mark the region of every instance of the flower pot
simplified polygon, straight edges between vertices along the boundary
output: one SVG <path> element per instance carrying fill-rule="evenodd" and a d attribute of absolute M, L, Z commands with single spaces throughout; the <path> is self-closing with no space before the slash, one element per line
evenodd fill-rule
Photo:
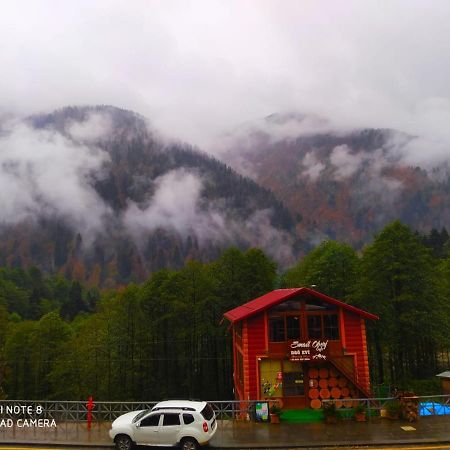
<path fill-rule="evenodd" d="M 270 422 L 276 424 L 280 424 L 280 418 L 278 414 L 270 413 Z"/>
<path fill-rule="evenodd" d="M 361 412 L 359 413 L 355 413 L 355 420 L 358 422 L 365 422 L 366 420 L 366 416 L 365 412 Z"/>

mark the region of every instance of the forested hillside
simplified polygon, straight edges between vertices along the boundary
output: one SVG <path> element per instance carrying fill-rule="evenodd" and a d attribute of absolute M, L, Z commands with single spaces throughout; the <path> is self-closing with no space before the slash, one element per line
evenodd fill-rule
<path fill-rule="evenodd" d="M 40 294 L 38 305 L 43 306 L 48 303 L 46 295 L 51 297 L 56 309 L 49 311 L 42 307 L 38 320 L 22 320 L 16 311 L 15 305 L 7 304 L 8 292 L 0 290 L 0 384 L 9 398 L 37 398 L 84 399 L 89 393 L 99 400 L 152 399 L 174 397 L 232 398 L 232 350 L 227 324 L 221 324 L 223 312 L 272 289 L 276 275 L 276 265 L 259 250 L 251 249 L 244 253 L 236 249 L 229 249 L 215 262 L 208 264 L 191 262 L 179 271 L 163 270 L 156 273 L 142 285 L 130 285 L 123 289 L 103 293 L 93 313 L 86 313 L 92 298 L 90 292 L 85 290 L 76 299 L 72 297 L 73 284 L 65 283 L 66 290 L 54 288 L 56 279 L 40 279 L 41 293 L 36 295 L 33 280 L 37 272 L 4 271 L 0 288 L 17 289 L 32 310 L 36 302 L 32 300 Z M 77 316 L 67 316 L 67 304 L 79 309 Z"/>
<path fill-rule="evenodd" d="M 440 391 L 435 382 L 435 373 L 448 367 L 450 343 L 450 243 L 446 230 L 433 230 L 425 235 L 418 234 L 399 222 L 394 222 L 383 229 L 360 254 L 347 244 L 331 241 L 320 244 L 280 278 L 275 263 L 257 248 L 243 252 L 235 248 L 227 249 L 215 262 L 203 263 L 192 261 L 179 270 L 164 270 L 156 272 L 141 285 L 131 284 L 125 288 L 100 292 L 59 277 L 43 277 L 38 270 L 1 269 L 0 276 L 0 383 L 4 397 L 23 399 L 86 399 L 89 394 L 98 400 L 158 400 L 165 397 L 187 396 L 214 399 L 232 399 L 232 350 L 228 324 L 221 322 L 223 312 L 278 287 L 308 286 L 379 315 L 381 320 L 368 323 L 368 337 L 372 382 L 411 388 L 422 394 Z"/>
<path fill-rule="evenodd" d="M 325 239 L 338 239 L 360 248 L 366 243 L 389 222 L 398 219 L 415 229 L 425 232 L 432 228 L 440 229 L 450 223 L 450 148 L 440 148 L 438 159 L 432 142 L 393 130 L 383 129 L 339 130 L 317 118 L 299 115 L 281 115 L 275 114 L 266 118 L 257 128 L 250 125 L 229 138 L 222 158 L 239 171 L 250 176 L 261 185 L 270 188 L 288 208 L 296 221 L 296 230 L 303 239 L 312 243 L 318 243 Z"/>
<path fill-rule="evenodd" d="M 0 136 L 0 161 L 4 208 L 0 223 L 0 264 L 11 268 L 36 266 L 46 273 L 56 273 L 92 286 L 112 287 L 132 281 L 142 281 L 151 273 L 162 268 L 180 268 L 191 258 L 207 261 L 218 257 L 223 249 L 231 245 L 244 249 L 257 245 L 284 264 L 291 263 L 300 243 L 293 233 L 293 221 L 289 212 L 271 193 L 248 178 L 239 175 L 223 163 L 185 144 L 174 142 L 160 136 L 144 118 L 132 112 L 105 106 L 66 108 L 47 114 L 37 115 L 19 123 L 3 125 Z"/>
<path fill-rule="evenodd" d="M 144 280 L 152 273 L 162 268 L 180 268 L 191 259 L 207 262 L 217 258 L 226 247 L 235 246 L 243 250 L 255 246 L 261 248 L 284 269 L 325 239 L 339 240 L 360 249 L 389 222 L 397 219 L 422 232 L 447 226 L 450 220 L 450 174 L 448 158 L 440 163 L 422 158 L 420 166 L 410 156 L 426 153 L 427 147 L 420 139 L 392 130 L 356 130 L 334 131 L 318 120 L 313 125 L 307 116 L 270 115 L 258 130 L 246 130 L 239 139 L 232 137 L 228 149 L 220 156 L 238 171 L 190 146 L 160 135 L 146 119 L 132 112 L 108 106 L 65 107 L 50 114 L 40 114 L 18 121 L 0 123 L 0 194 L 3 207 L 0 223 L 0 265 L 12 268 L 38 267 L 43 273 L 56 274 L 93 286 L 110 287 Z M 288 137 L 283 127 L 293 117 L 296 128 L 308 120 L 309 130 L 293 131 Z"/>

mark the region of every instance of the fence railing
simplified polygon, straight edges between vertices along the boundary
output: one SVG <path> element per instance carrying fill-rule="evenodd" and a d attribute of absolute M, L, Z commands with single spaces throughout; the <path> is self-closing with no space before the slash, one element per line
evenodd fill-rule
<path fill-rule="evenodd" d="M 386 398 L 376 398 L 344 399 L 338 399 L 342 406 L 339 410 L 340 414 L 343 418 L 349 418 L 353 416 L 354 407 L 358 404 L 363 405 L 366 412 L 367 419 L 369 419 L 382 416 L 382 411 L 388 409 L 389 403 L 394 400 L 396 400 L 396 397 L 388 397 Z M 419 416 L 442 415 L 450 415 L 450 395 L 435 395 L 433 396 L 416 396 L 412 398 L 419 403 Z M 322 400 L 322 403 L 332 403 L 336 401 L 332 399 Z M 406 400 L 410 397 L 404 397 Z"/>
<path fill-rule="evenodd" d="M 87 402 L 73 401 L 51 401 L 45 400 L 41 401 L 19 400 L 0 400 L 0 418 L 8 418 L 15 419 L 19 418 L 54 419 L 58 422 L 83 422 L 87 420 L 88 411 Z M 158 402 L 151 401 L 147 402 L 95 402 L 92 411 L 92 421 L 97 422 L 110 422 L 119 416 L 128 412 L 152 408 Z M 229 401 L 209 401 L 219 419 L 248 419 L 254 417 L 255 403 L 267 400 L 231 400 Z M 340 399 L 342 406 L 339 410 L 343 417 L 351 417 L 355 404 L 364 404 L 368 418 L 381 416 L 381 411 L 387 408 L 389 402 L 395 399 L 394 397 L 382 398 Z M 437 415 L 450 414 L 450 395 L 439 395 L 437 396 L 422 396 L 416 397 L 419 402 L 419 409 L 420 415 Z M 330 399 L 322 401 L 324 403 L 334 401 Z"/>
<path fill-rule="evenodd" d="M 82 422 L 87 420 L 88 411 L 87 402 L 73 401 L 51 401 L 45 400 L 41 401 L 19 400 L 0 400 L 0 418 L 7 418 L 16 419 L 18 418 L 53 419 L 58 422 Z M 94 406 L 92 410 L 92 420 L 98 422 L 109 422 L 121 415 L 131 411 L 151 409 L 158 401 L 142 402 L 94 402 Z M 240 418 L 244 419 L 252 417 L 257 401 L 239 401 L 234 400 L 232 401 L 212 401 L 208 402 L 214 409 L 219 419 L 229 419 Z"/>
<path fill-rule="evenodd" d="M 366 416 L 369 420 L 374 417 L 381 417 L 381 411 L 386 408 L 390 401 L 394 400 L 396 397 L 387 397 L 383 398 L 360 398 L 356 399 L 352 398 L 346 399 L 338 399 L 342 407 L 338 409 L 340 416 L 345 419 L 352 417 L 355 405 L 363 405 L 366 413 Z M 332 403 L 336 400 L 330 399 L 323 399 L 322 404 Z"/>

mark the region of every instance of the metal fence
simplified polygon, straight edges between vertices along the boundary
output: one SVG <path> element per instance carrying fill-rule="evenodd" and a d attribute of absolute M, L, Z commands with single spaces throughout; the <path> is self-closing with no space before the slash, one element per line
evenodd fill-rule
<path fill-rule="evenodd" d="M 46 400 L 40 401 L 18 400 L 0 400 L 0 418 L 8 418 L 15 419 L 19 418 L 54 419 L 58 422 L 82 422 L 87 420 L 88 411 L 87 402 L 71 401 L 50 401 Z M 96 422 L 110 422 L 119 416 L 128 412 L 152 408 L 158 401 L 142 402 L 94 402 L 94 406 L 92 410 L 92 420 Z M 257 401 L 211 401 L 210 403 L 219 419 L 247 419 L 252 417 Z"/>
<path fill-rule="evenodd" d="M 71 401 L 58 401 L 0 400 L 0 418 L 8 418 L 15 419 L 19 418 L 54 419 L 58 422 L 83 422 L 87 420 L 87 402 Z M 110 422 L 122 414 L 132 411 L 149 409 L 155 405 L 157 401 L 147 402 L 94 402 L 94 407 L 92 411 L 92 418 L 94 422 Z M 235 400 L 231 401 L 209 401 L 219 419 L 238 419 L 247 420 L 254 417 L 255 403 L 268 400 L 250 400 L 246 401 Z M 352 399 L 339 399 L 343 406 L 339 410 L 343 418 L 352 418 L 354 406 L 359 403 L 364 405 L 369 419 L 373 417 L 380 417 L 382 412 L 395 397 L 388 398 Z M 438 396 L 418 396 L 420 416 L 450 414 L 450 395 L 442 395 Z M 323 403 L 334 401 L 330 400 L 323 400 Z"/>
<path fill-rule="evenodd" d="M 338 399 L 342 406 L 339 411 L 342 418 L 351 418 L 354 414 L 354 407 L 358 404 L 363 405 L 366 412 L 366 416 L 369 420 L 375 418 L 382 417 L 384 411 L 388 408 L 389 403 L 397 399 L 396 397 L 388 397 L 384 398 L 372 398 L 350 399 Z M 450 415 L 450 395 L 435 395 L 433 396 L 419 396 L 411 397 L 418 402 L 419 408 L 419 416 Z M 332 399 L 322 400 L 322 403 L 332 403 L 336 401 Z M 409 397 L 403 397 L 407 400 Z"/>

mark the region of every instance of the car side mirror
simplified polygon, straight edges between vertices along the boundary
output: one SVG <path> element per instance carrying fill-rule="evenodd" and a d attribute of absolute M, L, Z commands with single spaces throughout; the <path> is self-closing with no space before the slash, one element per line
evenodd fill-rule
<path fill-rule="evenodd" d="M 136 422 L 138 423 L 135 423 L 135 427 L 138 428 L 140 427 L 140 422 Z"/>

